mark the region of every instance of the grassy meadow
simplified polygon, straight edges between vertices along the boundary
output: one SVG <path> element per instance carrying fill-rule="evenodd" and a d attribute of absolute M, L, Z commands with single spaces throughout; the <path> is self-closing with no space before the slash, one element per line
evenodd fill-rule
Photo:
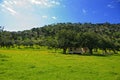
<path fill-rule="evenodd" d="M 53 51 L 51 50 L 41 50 L 25 49 L 21 50 L 17 49 L 0 49 L 0 80 L 120 80 L 120 55 L 118 54 L 106 56 L 98 56 L 92 55 L 94 56 L 80 55 L 68 55 L 60 54 L 59 52 L 53 53 Z"/>

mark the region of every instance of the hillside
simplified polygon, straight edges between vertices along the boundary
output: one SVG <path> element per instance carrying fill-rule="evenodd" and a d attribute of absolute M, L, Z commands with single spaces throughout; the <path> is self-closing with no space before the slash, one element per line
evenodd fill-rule
<path fill-rule="evenodd" d="M 79 23 L 58 23 L 56 24 L 46 25 L 42 27 L 36 28 L 30 29 L 32 30 L 27 30 L 15 32 L 3 31 L 0 32 L 0 46 L 3 47 L 13 47 L 17 46 L 18 47 L 22 45 L 26 46 L 27 47 L 32 47 L 35 45 L 42 46 L 46 46 L 54 48 L 59 48 L 63 49 L 63 53 L 66 53 L 66 50 L 69 48 L 74 47 L 78 48 L 79 47 L 86 47 L 88 48 L 90 52 L 88 53 L 92 54 L 93 53 L 93 49 L 101 49 L 107 52 L 107 50 L 111 50 L 115 53 L 120 50 L 120 24 L 100 23 L 102 24 L 83 23 L 85 24 Z"/>

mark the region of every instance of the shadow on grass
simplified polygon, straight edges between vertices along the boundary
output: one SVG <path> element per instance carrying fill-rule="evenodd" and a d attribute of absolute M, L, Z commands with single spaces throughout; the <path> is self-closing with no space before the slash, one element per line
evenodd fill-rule
<path fill-rule="evenodd" d="M 8 56 L 1 54 L 0 53 L 0 58 L 10 58 Z"/>
<path fill-rule="evenodd" d="M 52 50 L 54 51 L 49 51 L 50 53 L 57 54 L 69 55 L 73 55 L 86 56 L 92 56 L 105 57 L 109 57 L 114 55 L 115 56 L 120 56 L 120 52 L 116 53 L 117 54 L 113 53 L 108 53 L 110 52 L 106 53 L 95 52 L 94 51 L 92 55 L 88 53 L 82 53 L 84 54 L 78 53 L 68 53 L 64 54 L 62 53 L 64 52 L 60 51 L 55 50 L 57 51 Z"/>
<path fill-rule="evenodd" d="M 59 54 L 68 55 L 73 55 L 86 56 L 92 56 L 105 57 L 109 57 L 114 55 L 115 56 L 120 56 L 120 54 L 106 54 L 108 53 L 104 54 L 98 54 L 96 53 L 95 55 L 95 53 L 91 55 L 92 54 L 86 53 L 83 54 L 79 53 L 71 53 L 73 54 L 68 53 L 64 54 L 61 52 L 59 52 Z M 55 55 L 55 52 L 54 53 Z M 58 52 L 57 51 L 57 53 L 58 53 Z"/>
<path fill-rule="evenodd" d="M 30 68 L 33 69 L 37 67 L 34 65 L 30 65 L 29 69 Z"/>
<path fill-rule="evenodd" d="M 115 56 L 120 56 L 120 54 L 92 54 L 92 55 L 88 53 L 89 54 L 68 54 L 70 55 L 74 55 L 87 56 L 92 56 L 105 57 L 109 57 L 114 55 Z"/>
<path fill-rule="evenodd" d="M 5 55 L 1 54 L 0 55 L 0 62 L 4 62 L 9 60 L 8 59 L 9 57 Z"/>

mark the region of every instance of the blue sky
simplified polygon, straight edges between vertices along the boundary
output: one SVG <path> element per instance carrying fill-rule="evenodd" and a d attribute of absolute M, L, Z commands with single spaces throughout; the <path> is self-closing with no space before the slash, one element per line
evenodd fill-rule
<path fill-rule="evenodd" d="M 116 23 L 120 23 L 120 0 L 0 0 L 0 24 L 1 26 L 5 26 L 5 30 L 14 31 L 19 31 L 33 28 L 34 27 L 40 27 L 44 25 L 55 23 L 64 22 L 78 22 L 85 23 L 83 22 L 101 23 L 105 22 Z"/>

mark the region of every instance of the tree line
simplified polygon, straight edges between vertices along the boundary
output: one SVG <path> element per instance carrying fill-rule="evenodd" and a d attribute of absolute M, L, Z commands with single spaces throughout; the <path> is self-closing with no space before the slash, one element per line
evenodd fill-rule
<path fill-rule="evenodd" d="M 9 48 L 10 47 L 19 47 L 22 45 L 26 47 L 31 47 L 31 49 L 34 45 L 41 46 L 49 46 L 47 47 L 52 48 L 59 49 L 57 48 L 63 49 L 63 53 L 66 54 L 67 49 L 70 48 L 74 47 L 75 48 L 82 48 L 87 47 L 89 50 L 89 54 L 93 54 L 93 50 L 102 49 L 106 54 L 108 50 L 114 51 L 112 52 L 117 53 L 119 50 L 120 52 L 120 24 L 112 24 L 105 22 L 107 23 L 98 23 L 94 24 L 90 23 L 60 23 L 48 25 L 42 26 L 44 27 L 33 28 L 30 30 L 18 31 L 16 32 L 4 31 L 2 26 L 0 26 L 0 47 L 5 47 Z"/>

